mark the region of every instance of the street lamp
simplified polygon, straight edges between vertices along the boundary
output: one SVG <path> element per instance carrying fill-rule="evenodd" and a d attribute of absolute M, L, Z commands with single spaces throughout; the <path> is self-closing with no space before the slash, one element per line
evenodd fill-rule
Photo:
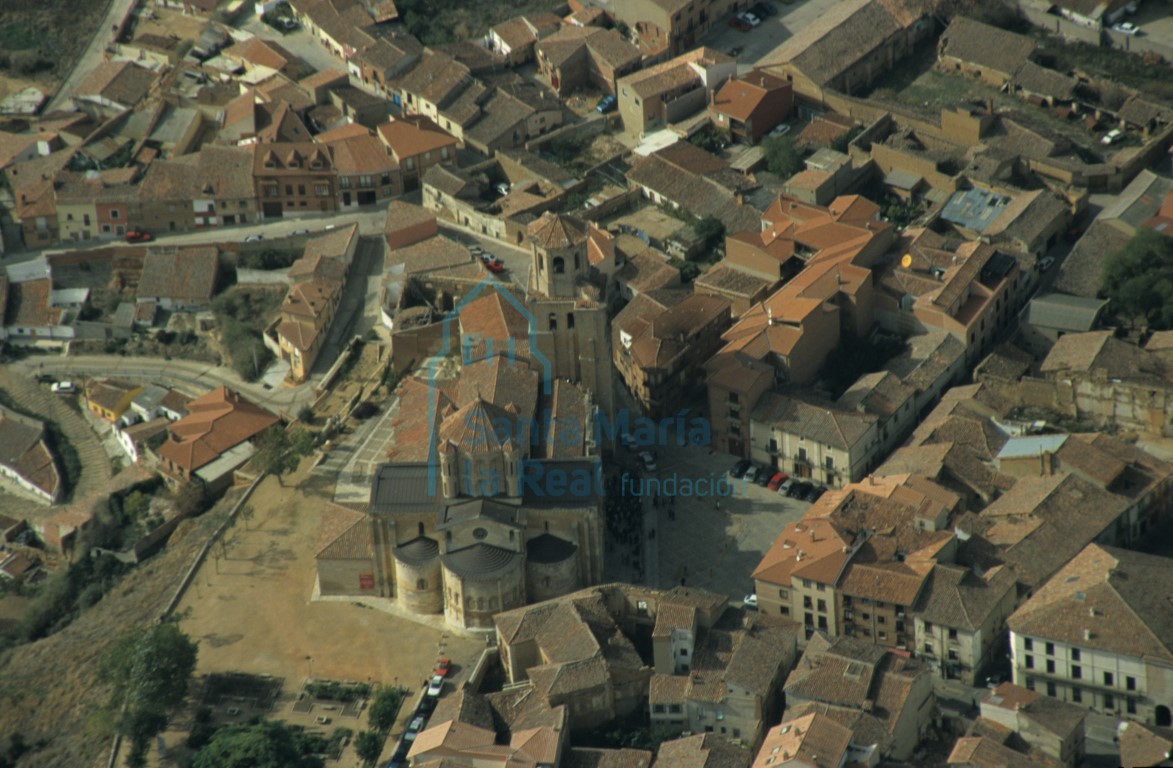
<path fill-rule="evenodd" d="M 313 659 L 311 655 L 306 655 L 305 658 L 307 662 L 307 681 L 311 683 L 313 679 L 312 674 L 312 663 Z"/>

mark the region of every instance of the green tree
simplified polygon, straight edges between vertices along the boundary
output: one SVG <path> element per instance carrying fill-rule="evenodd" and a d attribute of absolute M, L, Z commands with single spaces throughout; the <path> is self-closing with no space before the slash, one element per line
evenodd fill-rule
<path fill-rule="evenodd" d="M 368 717 L 371 728 L 385 734 L 393 725 L 400 709 L 403 698 L 403 690 L 393 686 L 381 686 L 376 692 L 374 700 L 368 709 Z"/>
<path fill-rule="evenodd" d="M 1131 319 L 1141 318 L 1153 329 L 1167 329 L 1173 327 L 1173 239 L 1151 229 L 1140 229 L 1125 246 L 1107 257 L 1102 268 L 1102 289 L 1116 311 Z"/>
<path fill-rule="evenodd" d="M 192 763 L 192 768 L 317 768 L 323 764 L 321 760 L 305 754 L 306 742 L 304 737 L 299 737 L 280 722 L 262 721 L 252 724 L 231 726 L 219 729 L 197 754 Z"/>
<path fill-rule="evenodd" d="M 699 221 L 694 227 L 696 234 L 704 240 L 704 253 L 707 255 L 714 248 L 720 245 L 725 235 L 725 226 L 720 220 L 713 216 L 707 216 L 699 220 Z"/>
<path fill-rule="evenodd" d="M 176 624 L 168 622 L 130 630 L 115 641 L 102 657 L 99 669 L 99 678 L 113 686 L 111 703 L 116 708 L 123 708 L 123 715 L 119 724 L 120 730 L 132 741 L 131 755 L 144 756 L 151 738 L 166 727 L 168 711 L 180 705 L 186 696 L 199 648 Z"/>
<path fill-rule="evenodd" d="M 356 754 L 367 766 L 372 765 L 379 759 L 386 735 L 372 731 L 366 730 L 357 734 L 354 741 Z"/>
<path fill-rule="evenodd" d="M 761 144 L 768 168 L 770 172 L 782 177 L 788 178 L 803 169 L 803 157 L 795 147 L 790 137 L 786 136 L 780 137 L 766 138 Z"/>
<path fill-rule="evenodd" d="M 208 501 L 207 490 L 201 481 L 192 479 L 186 481 L 176 489 L 173 495 L 173 500 L 177 510 L 182 516 L 196 516 L 203 513 L 207 509 Z"/>
<path fill-rule="evenodd" d="M 281 425 L 274 425 L 263 433 L 259 442 L 257 453 L 258 464 L 264 472 L 275 475 L 280 483 L 283 475 L 296 469 L 302 457 L 313 451 L 313 437 L 303 429 L 288 430 Z"/>

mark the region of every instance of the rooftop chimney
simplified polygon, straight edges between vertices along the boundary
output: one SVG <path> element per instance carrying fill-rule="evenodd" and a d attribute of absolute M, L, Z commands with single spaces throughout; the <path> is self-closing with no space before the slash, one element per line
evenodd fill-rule
<path fill-rule="evenodd" d="M 1083 633 L 1084 639 L 1086 641 L 1090 641 L 1093 635 L 1090 629 L 1085 629 Z"/>

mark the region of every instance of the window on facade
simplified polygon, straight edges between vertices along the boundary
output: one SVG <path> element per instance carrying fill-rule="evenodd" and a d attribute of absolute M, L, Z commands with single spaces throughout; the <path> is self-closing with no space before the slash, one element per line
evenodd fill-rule
<path fill-rule="evenodd" d="M 315 192 L 316 196 L 321 197 L 326 197 L 330 195 L 330 186 L 327 184 L 315 184 Z"/>
<path fill-rule="evenodd" d="M 339 179 L 340 187 L 343 189 L 349 189 L 351 186 L 351 177 L 347 176 L 341 176 Z"/>
<path fill-rule="evenodd" d="M 933 654 L 934 652 L 933 643 L 925 642 L 923 648 L 923 652 L 927 654 Z"/>
<path fill-rule="evenodd" d="M 1057 690 L 1055 682 L 1047 682 L 1046 687 L 1047 695 L 1054 698 L 1057 694 Z"/>
<path fill-rule="evenodd" d="M 1114 677 L 1113 673 L 1109 672 L 1103 672 L 1103 684 L 1106 686 L 1114 686 Z"/>
<path fill-rule="evenodd" d="M 306 193 L 306 186 L 304 185 L 298 185 L 298 194 L 304 196 Z"/>
<path fill-rule="evenodd" d="M 1136 714 L 1136 703 L 1134 699 L 1126 699 L 1126 710 L 1128 714 Z"/>
<path fill-rule="evenodd" d="M 1071 677 L 1074 679 L 1082 679 L 1082 670 L 1081 666 L 1077 665 L 1073 665 L 1071 668 Z"/>
<path fill-rule="evenodd" d="M 958 633 L 956 629 L 952 628 L 948 630 L 948 636 L 950 640 L 956 640 L 958 637 Z"/>
<path fill-rule="evenodd" d="M 665 705 L 661 704 L 657 704 L 653 706 L 653 712 L 659 714 L 665 713 L 666 709 Z"/>
<path fill-rule="evenodd" d="M 780 615 L 788 616 L 790 615 L 790 611 L 789 607 L 785 606 L 780 606 Z"/>
<path fill-rule="evenodd" d="M 820 598 L 817 602 L 817 610 L 821 612 L 826 612 L 826 601 Z"/>
<path fill-rule="evenodd" d="M 1046 663 L 1046 670 L 1048 674 L 1054 674 L 1055 670 L 1055 664 L 1053 660 L 1047 658 Z"/>
<path fill-rule="evenodd" d="M 110 211 L 110 215 L 112 219 L 116 219 L 120 218 L 120 212 L 115 209 Z"/>
<path fill-rule="evenodd" d="M 1055 651 L 1055 647 L 1053 642 L 1047 642 L 1046 645 L 1046 654 L 1054 656 Z"/>
<path fill-rule="evenodd" d="M 1082 703 L 1082 690 L 1078 687 L 1073 687 L 1071 691 L 1072 701 L 1075 703 Z"/>
<path fill-rule="evenodd" d="M 1034 659 L 1032 655 L 1026 655 L 1024 658 L 1024 664 L 1025 668 L 1030 669 L 1034 669 Z"/>
<path fill-rule="evenodd" d="M 824 616 L 817 616 L 817 625 L 819 629 L 824 630 L 828 629 L 827 618 Z"/>
<path fill-rule="evenodd" d="M 958 661 L 958 654 L 956 650 L 950 649 L 947 654 L 950 661 Z"/>
<path fill-rule="evenodd" d="M 285 194 L 287 197 L 293 195 L 293 189 L 292 185 L 285 185 Z"/>
<path fill-rule="evenodd" d="M 1133 691 L 1137 690 L 1136 685 L 1136 678 L 1127 675 L 1126 680 L 1126 689 L 1129 691 Z"/>
<path fill-rule="evenodd" d="M 1033 642 L 1031 638 L 1024 638 L 1024 649 L 1029 651 L 1033 649 Z"/>
<path fill-rule="evenodd" d="M 1027 677 L 1025 681 L 1025 686 L 1028 690 L 1035 691 L 1035 679 L 1032 677 Z"/>
<path fill-rule="evenodd" d="M 1105 694 L 1103 698 L 1103 710 L 1114 710 L 1115 706 L 1114 697 L 1109 694 Z"/>
<path fill-rule="evenodd" d="M 417 589 L 422 590 L 427 589 L 427 579 L 417 579 Z"/>
<path fill-rule="evenodd" d="M 1080 661 L 1081 657 L 1080 649 L 1076 648 L 1072 648 L 1070 651 L 1070 657 L 1072 661 Z"/>
<path fill-rule="evenodd" d="M 887 640 L 887 633 L 882 631 L 878 633 L 878 639 L 884 641 L 882 640 Z"/>
<path fill-rule="evenodd" d="M 834 460 L 832 456 L 826 456 L 824 460 L 825 464 L 825 468 L 829 470 L 834 470 Z"/>
<path fill-rule="evenodd" d="M 373 176 L 369 175 L 360 175 L 359 180 L 360 186 L 367 187 L 373 186 Z"/>
<path fill-rule="evenodd" d="M 736 422 L 729 423 L 729 430 L 731 435 L 736 436 L 740 436 L 741 430 L 740 424 Z"/>

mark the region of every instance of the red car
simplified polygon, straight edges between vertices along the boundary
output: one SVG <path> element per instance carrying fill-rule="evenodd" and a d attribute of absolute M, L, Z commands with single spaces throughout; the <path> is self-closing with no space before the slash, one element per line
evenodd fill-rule
<path fill-rule="evenodd" d="M 149 242 L 153 240 L 153 235 L 147 231 L 135 228 L 127 229 L 125 236 L 126 242 L 130 243 Z"/>
<path fill-rule="evenodd" d="M 498 274 L 505 270 L 504 262 L 498 257 L 492 254 L 486 252 L 480 254 L 481 261 L 489 271 Z"/>
<path fill-rule="evenodd" d="M 772 476 L 767 485 L 768 490 L 777 491 L 781 484 L 788 479 L 787 473 L 780 471 Z"/>
<path fill-rule="evenodd" d="M 443 678 L 446 677 L 450 670 L 450 660 L 446 657 L 441 657 L 438 661 L 436 666 L 433 671 L 433 675 Z"/>
<path fill-rule="evenodd" d="M 737 29 L 743 32 L 749 32 L 752 28 L 751 24 L 740 16 L 735 16 L 730 19 L 729 26 Z"/>

